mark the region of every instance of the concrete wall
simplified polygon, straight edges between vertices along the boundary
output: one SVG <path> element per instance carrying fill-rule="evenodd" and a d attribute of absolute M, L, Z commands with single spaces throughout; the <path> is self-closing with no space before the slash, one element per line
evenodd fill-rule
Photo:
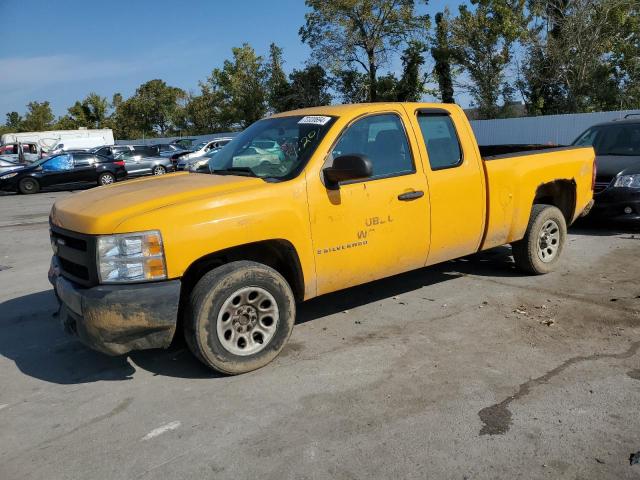
<path fill-rule="evenodd" d="M 627 114 L 635 113 L 640 114 L 640 110 L 630 110 L 626 111 L 589 113 L 516 118 L 508 119 L 482 120 L 471 121 L 471 124 L 480 145 L 501 144 L 553 144 L 566 145 L 571 143 L 581 133 L 589 127 L 595 124 L 624 118 Z"/>

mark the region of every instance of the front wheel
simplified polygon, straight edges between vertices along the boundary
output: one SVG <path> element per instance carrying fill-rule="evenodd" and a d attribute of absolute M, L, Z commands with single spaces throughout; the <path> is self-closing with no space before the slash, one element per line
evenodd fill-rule
<path fill-rule="evenodd" d="M 166 172 L 166 168 L 160 165 L 158 165 L 154 167 L 152 171 L 153 175 L 164 175 Z"/>
<path fill-rule="evenodd" d="M 219 267 L 205 274 L 196 285 L 191 293 L 184 323 L 186 341 L 191 351 L 206 365 L 225 374 L 239 374 L 251 371 L 266 365 L 276 358 L 286 343 L 292 331 L 295 319 L 295 300 L 289 284 L 277 271 L 263 264 L 247 261 L 236 261 Z"/>
<path fill-rule="evenodd" d="M 100 174 L 98 178 L 98 185 L 103 186 L 113 184 L 116 180 L 116 176 L 109 172 L 105 172 L 105 173 Z"/>
<path fill-rule="evenodd" d="M 23 194 L 32 194 L 36 193 L 40 190 L 40 186 L 37 180 L 30 178 L 24 178 L 19 182 L 18 187 L 19 192 Z"/>
<path fill-rule="evenodd" d="M 561 211 L 555 206 L 540 204 L 535 204 L 532 209 L 530 218 L 524 238 L 512 244 L 513 255 L 517 267 L 524 272 L 537 275 L 551 272 L 557 263 L 564 247 L 567 235 L 566 221 Z"/>

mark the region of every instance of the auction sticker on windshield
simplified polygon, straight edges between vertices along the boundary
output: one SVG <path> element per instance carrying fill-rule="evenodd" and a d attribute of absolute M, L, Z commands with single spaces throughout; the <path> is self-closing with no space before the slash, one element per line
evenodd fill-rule
<path fill-rule="evenodd" d="M 305 124 L 324 125 L 331 120 L 331 117 L 327 116 L 306 116 L 304 117 L 298 121 L 298 124 Z"/>

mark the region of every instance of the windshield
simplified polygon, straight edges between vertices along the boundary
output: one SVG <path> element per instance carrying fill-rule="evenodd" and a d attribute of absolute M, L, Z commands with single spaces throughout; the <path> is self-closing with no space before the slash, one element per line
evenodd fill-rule
<path fill-rule="evenodd" d="M 216 152 L 209 162 L 209 168 L 212 173 L 230 173 L 234 171 L 242 171 L 247 175 L 268 178 L 282 179 L 294 176 L 303 168 L 334 121 L 335 117 L 321 116 L 289 116 L 285 117 L 265 119 L 255 123 L 241 133 L 229 143 Z"/>
<path fill-rule="evenodd" d="M 209 142 L 201 142 L 197 144 L 192 148 L 196 151 L 197 151 L 205 147 Z"/>
<path fill-rule="evenodd" d="M 591 127 L 577 138 L 572 145 L 578 146 L 593 146 L 597 155 L 640 156 L 640 123 L 632 124 L 606 125 Z"/>

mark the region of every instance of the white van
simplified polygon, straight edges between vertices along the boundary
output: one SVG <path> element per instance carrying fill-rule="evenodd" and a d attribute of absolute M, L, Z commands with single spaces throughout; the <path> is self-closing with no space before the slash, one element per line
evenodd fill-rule
<path fill-rule="evenodd" d="M 30 142 L 37 143 L 43 152 L 48 152 L 59 143 L 65 144 L 65 149 L 73 149 L 77 148 L 81 149 L 90 148 L 103 145 L 114 145 L 113 131 L 110 129 L 87 129 L 81 128 L 76 130 L 64 130 L 33 132 L 7 133 L 0 136 L 0 144 L 4 145 L 12 143 L 25 143 Z M 69 139 L 94 139 L 94 142 L 88 147 L 67 146 Z"/>
<path fill-rule="evenodd" d="M 78 150 L 87 150 L 104 145 L 102 138 L 90 137 L 87 138 L 67 138 L 59 141 L 48 151 L 49 155 L 59 154 L 63 151 Z"/>

